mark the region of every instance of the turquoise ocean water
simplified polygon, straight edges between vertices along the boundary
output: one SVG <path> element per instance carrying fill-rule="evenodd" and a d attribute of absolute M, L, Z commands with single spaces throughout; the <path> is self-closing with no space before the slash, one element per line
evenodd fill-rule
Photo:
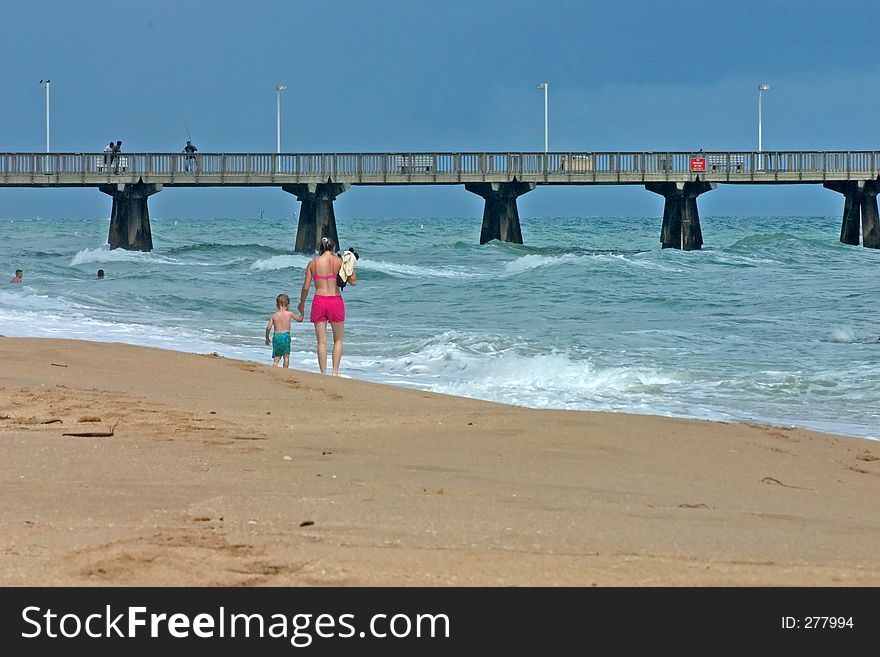
<path fill-rule="evenodd" d="M 695 253 L 659 249 L 659 218 L 523 218 L 524 246 L 493 242 L 479 247 L 479 218 L 339 218 L 340 246 L 359 250 L 358 285 L 344 290 L 348 315 L 343 374 L 353 378 L 539 408 L 590 409 L 800 426 L 880 439 L 880 289 L 880 251 L 840 245 L 838 217 L 703 217 L 704 249 Z M 108 219 L 0 219 L 0 335 L 118 341 L 271 363 L 271 350 L 263 344 L 264 329 L 278 292 L 297 299 L 308 257 L 291 253 L 296 229 L 293 220 L 152 218 L 153 253 L 107 249 Z M 312 326 L 306 322 L 294 326 L 291 367 L 317 372 Z M 25 269 L 24 285 L 7 284 L 16 268 Z M 106 270 L 106 281 L 94 280 L 98 267 Z"/>

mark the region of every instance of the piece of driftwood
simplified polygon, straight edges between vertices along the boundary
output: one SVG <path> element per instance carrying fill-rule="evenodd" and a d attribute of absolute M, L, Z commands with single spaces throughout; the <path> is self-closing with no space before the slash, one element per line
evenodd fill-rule
<path fill-rule="evenodd" d="M 115 429 L 119 422 L 117 419 L 117 422 L 113 424 L 109 431 L 109 432 L 94 431 L 82 432 L 71 432 L 63 433 L 62 436 L 85 437 L 110 437 L 114 435 Z"/>

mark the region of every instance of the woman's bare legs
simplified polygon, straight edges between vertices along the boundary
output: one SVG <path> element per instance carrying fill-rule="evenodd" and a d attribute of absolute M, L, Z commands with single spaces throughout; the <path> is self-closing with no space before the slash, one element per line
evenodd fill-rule
<path fill-rule="evenodd" d="M 331 322 L 331 326 L 333 335 L 332 363 L 333 367 L 333 375 L 338 376 L 339 372 L 339 368 L 343 350 L 344 326 L 344 322 Z M 325 335 L 325 343 L 326 341 L 326 333 Z"/>
<path fill-rule="evenodd" d="M 317 342 L 317 353 L 319 368 L 322 374 L 326 373 L 327 360 L 326 345 L 326 321 L 321 321 L 314 324 Z M 335 348 L 334 350 L 334 363 L 335 361 Z"/>

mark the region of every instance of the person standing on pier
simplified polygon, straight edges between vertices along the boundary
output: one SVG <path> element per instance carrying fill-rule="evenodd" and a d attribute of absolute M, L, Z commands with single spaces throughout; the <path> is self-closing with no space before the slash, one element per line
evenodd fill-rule
<path fill-rule="evenodd" d="M 109 168 L 112 161 L 112 155 L 115 145 L 112 139 L 104 149 L 104 162 L 105 170 L 109 173 Z"/>
<path fill-rule="evenodd" d="M 187 154 L 185 157 L 185 171 L 189 172 L 192 171 L 195 166 L 195 157 L 194 153 L 198 151 L 197 147 L 194 146 L 191 141 L 188 140 L 183 150 L 183 152 Z"/>
<path fill-rule="evenodd" d="M 118 140 L 112 147 L 111 156 L 111 160 L 114 165 L 114 175 L 119 173 L 120 158 L 119 154 L 121 151 L 122 140 Z"/>

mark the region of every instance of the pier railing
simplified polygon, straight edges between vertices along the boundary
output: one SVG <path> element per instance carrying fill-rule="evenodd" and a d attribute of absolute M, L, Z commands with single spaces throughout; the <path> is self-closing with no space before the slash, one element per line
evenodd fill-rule
<path fill-rule="evenodd" d="M 349 153 L 196 153 L 193 157 L 182 153 L 122 153 L 117 166 L 105 153 L 0 153 L 0 186 L 73 186 L 142 181 L 172 185 L 267 185 L 332 182 L 358 184 L 453 184 L 471 182 L 503 182 L 515 179 L 545 184 L 638 184 L 647 182 L 696 180 L 738 183 L 788 183 L 875 179 L 880 175 L 880 151 L 817 151 L 699 152 L 444 152 Z"/>

